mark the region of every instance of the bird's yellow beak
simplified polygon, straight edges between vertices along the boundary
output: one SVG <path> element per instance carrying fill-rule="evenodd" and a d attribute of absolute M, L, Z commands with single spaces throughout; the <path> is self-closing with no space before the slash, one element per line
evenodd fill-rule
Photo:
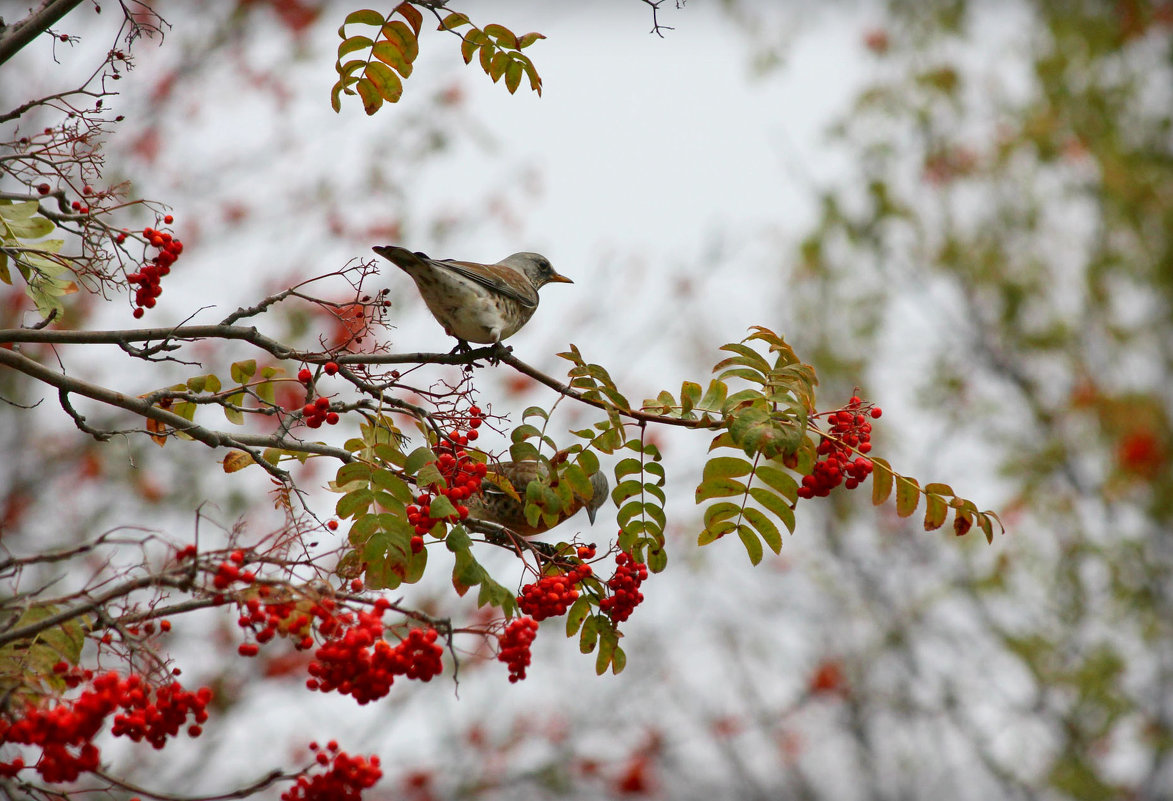
<path fill-rule="evenodd" d="M 571 279 L 560 274 L 556 273 L 552 273 L 547 280 L 550 283 L 574 283 Z"/>

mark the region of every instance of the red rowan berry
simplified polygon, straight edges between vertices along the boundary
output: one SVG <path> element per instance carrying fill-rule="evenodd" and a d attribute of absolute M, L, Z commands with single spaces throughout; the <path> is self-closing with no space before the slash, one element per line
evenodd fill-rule
<path fill-rule="evenodd" d="M 42 183 L 37 186 L 37 190 L 39 194 L 43 195 L 47 195 L 51 190 L 51 186 L 47 183 Z"/>
<path fill-rule="evenodd" d="M 338 530 L 339 525 L 338 520 L 330 519 L 326 524 L 327 528 L 332 531 Z"/>
<path fill-rule="evenodd" d="M 323 367 L 324 372 L 328 375 L 333 376 L 339 371 L 339 367 L 337 363 L 333 361 L 328 361 Z"/>
<path fill-rule="evenodd" d="M 298 381 L 304 384 L 309 384 L 312 379 L 312 372 L 307 368 L 303 368 L 298 372 L 297 377 Z"/>
<path fill-rule="evenodd" d="M 173 223 L 174 219 L 172 215 L 168 214 L 163 217 L 163 223 L 169 225 Z"/>

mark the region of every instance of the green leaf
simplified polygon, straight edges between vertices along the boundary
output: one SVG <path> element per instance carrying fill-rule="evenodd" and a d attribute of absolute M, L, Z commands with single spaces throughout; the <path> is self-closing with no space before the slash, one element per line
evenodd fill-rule
<path fill-rule="evenodd" d="M 506 86 L 510 94 L 514 94 L 519 87 L 524 70 L 522 65 L 519 61 L 510 59 L 505 71 L 505 80 Z"/>
<path fill-rule="evenodd" d="M 948 506 L 946 502 L 940 495 L 932 494 L 925 495 L 926 503 L 926 511 L 924 521 L 924 526 L 926 531 L 931 531 L 940 528 L 946 520 L 948 515 Z"/>
<path fill-rule="evenodd" d="M 745 484 L 734 479 L 714 479 L 700 483 L 695 492 L 695 502 L 699 504 L 706 500 L 714 498 L 739 496 L 745 494 L 747 489 Z"/>
<path fill-rule="evenodd" d="M 425 464 L 434 463 L 437 459 L 436 455 L 431 449 L 424 447 L 419 447 L 412 451 L 407 457 L 404 467 L 405 472 L 409 475 L 415 475 Z"/>
<path fill-rule="evenodd" d="M 898 476 L 896 480 L 896 496 L 897 512 L 900 517 L 908 517 L 915 511 L 918 505 L 920 496 L 919 487 L 916 479 L 902 476 Z"/>
<path fill-rule="evenodd" d="M 750 559 L 751 563 L 755 566 L 761 562 L 764 554 L 761 541 L 748 526 L 744 525 L 737 526 L 737 533 L 743 544 Z"/>
<path fill-rule="evenodd" d="M 715 457 L 708 460 L 704 466 L 702 482 L 706 482 L 717 479 L 726 479 L 744 476 L 750 473 L 753 468 L 749 462 L 737 457 Z"/>
<path fill-rule="evenodd" d="M 566 634 L 568 638 L 574 636 L 587 618 L 590 613 L 592 608 L 589 595 L 583 594 L 573 603 L 567 613 L 566 624 Z"/>
<path fill-rule="evenodd" d="M 455 30 L 462 26 L 471 24 L 470 20 L 464 13 L 454 12 L 442 19 L 437 30 Z"/>
<path fill-rule="evenodd" d="M 381 26 L 384 21 L 383 15 L 376 11 L 368 9 L 364 9 L 349 13 L 345 19 L 344 25 L 357 24 L 364 24 L 368 25 Z"/>
<path fill-rule="evenodd" d="M 413 69 L 412 63 L 405 58 L 403 53 L 392 43 L 385 41 L 380 41 L 372 50 L 373 56 L 380 61 L 392 67 L 405 78 L 409 76 Z"/>
<path fill-rule="evenodd" d="M 743 511 L 744 516 L 775 554 L 780 552 L 782 545 L 782 537 L 776 526 L 760 511 L 752 507 L 746 507 Z"/>
<path fill-rule="evenodd" d="M 353 36 L 346 39 L 339 45 L 337 53 L 339 62 L 344 55 L 371 47 L 374 43 L 372 39 L 366 36 Z"/>
<path fill-rule="evenodd" d="M 518 49 L 519 42 L 517 37 L 513 32 L 501 25 L 497 24 L 487 24 L 483 30 L 485 34 L 491 37 L 504 47 L 511 49 Z"/>
<path fill-rule="evenodd" d="M 257 371 L 257 365 L 255 359 L 251 359 L 233 363 L 230 368 L 230 374 L 233 382 L 239 385 L 243 385 L 247 383 Z"/>
<path fill-rule="evenodd" d="M 337 502 L 335 512 L 337 516 L 344 519 L 354 517 L 368 510 L 373 500 L 373 494 L 369 489 L 361 488 L 343 495 Z"/>
<path fill-rule="evenodd" d="M 770 465 L 761 464 L 755 470 L 755 477 L 793 504 L 797 499 L 798 484 L 790 474 Z"/>
<path fill-rule="evenodd" d="M 530 32 L 518 37 L 517 46 L 518 49 L 523 49 L 531 45 L 538 40 L 548 38 L 541 34 L 536 32 Z"/>
<path fill-rule="evenodd" d="M 765 489 L 758 487 L 754 487 L 749 490 L 751 497 L 783 523 L 792 534 L 795 527 L 794 511 L 791 506 L 786 503 L 784 499 Z"/>
<path fill-rule="evenodd" d="M 335 483 L 339 486 L 345 486 L 353 482 L 368 482 L 372 474 L 372 468 L 364 462 L 355 461 L 342 465 L 338 470 L 335 477 Z"/>
<path fill-rule="evenodd" d="M 873 470 L 871 478 L 873 483 L 872 501 L 874 505 L 880 505 L 886 501 L 892 490 L 894 474 L 888 462 L 881 458 L 872 458 Z"/>

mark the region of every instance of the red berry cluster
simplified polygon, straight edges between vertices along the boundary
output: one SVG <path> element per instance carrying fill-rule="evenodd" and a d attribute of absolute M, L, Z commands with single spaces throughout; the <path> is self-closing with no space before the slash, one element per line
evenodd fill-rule
<path fill-rule="evenodd" d="M 468 429 L 466 433 L 454 429 L 436 446 L 437 458 L 435 465 L 445 480 L 446 486 L 420 492 L 415 499 L 415 503 L 407 507 L 407 521 L 416 531 L 411 540 L 412 553 L 419 553 L 424 547 L 423 536 L 442 520 L 453 523 L 467 518 L 469 510 L 462 502 L 480 491 L 482 480 L 487 472 L 487 464 L 471 460 L 465 448 L 469 442 L 477 438 L 477 430 L 483 421 L 479 407 L 473 405 L 469 410 Z M 434 493 L 447 497 L 457 512 L 445 518 L 435 518 L 431 516 L 431 504 Z"/>
<path fill-rule="evenodd" d="M 146 308 L 153 308 L 156 303 L 156 298 L 162 293 L 161 278 L 169 274 L 172 265 L 183 251 L 182 241 L 173 238 L 172 234 L 148 227 L 143 230 L 143 235 L 150 246 L 157 248 L 159 252 L 146 264 L 137 271 L 127 276 L 128 283 L 139 285 L 135 291 L 135 307 L 133 316 L 137 319 L 142 317 Z M 174 219 L 168 214 L 163 220 L 169 225 Z"/>
<path fill-rule="evenodd" d="M 67 685 L 76 687 L 83 681 L 90 683 L 77 698 L 44 709 L 29 702 L 17 720 L 0 719 L 0 743 L 38 746 L 42 753 L 34 768 L 46 782 L 73 782 L 83 773 L 96 770 L 100 763 L 100 752 L 91 740 L 101 731 L 107 717 L 121 709 L 123 713 L 115 715 L 112 734 L 138 741 L 146 740 L 156 748 L 163 748 L 168 737 L 176 736 L 190 715 L 195 721 L 187 730 L 190 736 L 198 736 L 207 717 L 206 707 L 211 698 L 211 690 L 205 687 L 194 693 L 186 691 L 177 683 L 153 689 L 141 676 L 132 675 L 124 679 L 113 672 L 94 677 L 92 671 L 72 669 L 63 661 L 54 667 L 54 672 L 65 677 Z M 13 776 L 25 767 L 24 760 L 19 757 L 0 764 L 0 776 Z"/>
<path fill-rule="evenodd" d="M 536 582 L 524 585 L 521 594 L 517 599 L 521 611 L 538 621 L 563 615 L 574 601 L 580 596 L 575 586 L 593 573 L 589 564 L 581 564 L 564 573 L 543 576 Z"/>
<path fill-rule="evenodd" d="M 607 585 L 612 594 L 601 600 L 599 606 L 600 610 L 609 615 L 615 623 L 626 621 L 635 609 L 644 599 L 639 587 L 649 574 L 646 565 L 636 561 L 630 554 L 620 551 L 616 557 L 616 570 L 612 578 L 608 580 Z"/>
<path fill-rule="evenodd" d="M 852 396 L 846 408 L 826 414 L 831 425 L 828 434 L 823 436 L 817 449 L 818 459 L 811 474 L 804 476 L 797 493 L 799 498 L 825 497 L 842 482 L 846 489 L 854 489 L 871 474 L 873 467 L 871 460 L 862 455 L 853 457 L 854 453 L 866 454 L 871 450 L 870 435 L 872 428 L 868 418 L 877 419 L 883 414 L 879 407 L 864 402 L 857 396 Z"/>
<path fill-rule="evenodd" d="M 235 550 L 230 555 L 229 560 L 223 562 L 218 566 L 213 578 L 213 585 L 216 590 L 225 590 L 233 583 L 238 582 L 248 585 L 255 581 L 257 575 L 252 571 L 240 569 L 246 559 L 242 550 Z"/>
<path fill-rule="evenodd" d="M 302 408 L 302 413 L 308 427 L 316 429 L 324 423 L 331 425 L 337 424 L 340 419 L 339 413 L 331 411 L 331 404 L 328 398 L 320 396 L 311 402 L 308 398 L 307 390 L 307 402 Z M 297 376 L 299 382 L 309 388 L 313 382 L 313 377 L 310 369 L 302 367 Z M 325 370 L 328 375 L 334 375 L 338 370 L 337 364 L 329 361 L 325 366 Z"/>
<path fill-rule="evenodd" d="M 307 403 L 301 408 L 307 426 L 315 429 L 321 427 L 323 423 L 334 425 L 341 419 L 338 413 L 330 410 L 331 404 L 330 400 L 323 396 L 319 396 L 312 402 Z"/>
<path fill-rule="evenodd" d="M 433 629 L 413 629 L 396 647 L 384 640 L 382 617 L 389 605 L 384 598 L 376 602 L 374 611 L 340 615 L 320 625 L 319 631 L 330 638 L 315 651 L 315 659 L 309 666 L 308 688 L 322 692 L 336 691 L 354 697 L 361 705 L 385 697 L 398 674 L 428 682 L 441 672 L 443 648 L 436 643 L 438 633 Z"/>
<path fill-rule="evenodd" d="M 311 621 L 310 614 L 302 613 L 293 619 L 294 613 L 298 611 L 294 604 L 288 601 L 275 601 L 265 600 L 271 595 L 271 587 L 263 586 L 258 589 L 258 595 L 249 598 L 243 602 L 238 623 L 240 627 L 253 633 L 256 643 L 243 643 L 237 648 L 240 655 L 248 657 L 256 656 L 259 651 L 259 644 L 265 644 L 281 633 L 296 639 L 294 647 L 299 650 L 307 650 L 313 647 L 314 641 L 309 632 Z M 319 604 L 314 606 L 311 612 L 326 619 L 332 618 L 332 614 Z"/>
<path fill-rule="evenodd" d="M 310 750 L 316 752 L 315 761 L 317 765 L 328 770 L 311 775 L 307 774 L 299 777 L 295 785 L 281 795 L 281 801 L 359 801 L 362 791 L 371 787 L 382 777 L 379 756 L 373 755 L 366 758 L 359 756 L 353 757 L 340 750 L 336 742 L 330 741 L 324 751 L 315 743 L 310 744 Z"/>
<path fill-rule="evenodd" d="M 496 659 L 506 664 L 509 669 L 509 682 L 514 683 L 526 677 L 526 667 L 532 662 L 530 649 L 538 631 L 538 623 L 532 617 L 521 617 L 510 622 L 498 637 L 499 652 Z"/>

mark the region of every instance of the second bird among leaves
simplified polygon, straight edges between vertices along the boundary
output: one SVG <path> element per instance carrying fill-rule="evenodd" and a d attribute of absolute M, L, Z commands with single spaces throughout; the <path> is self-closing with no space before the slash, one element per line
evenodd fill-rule
<path fill-rule="evenodd" d="M 605 475 L 600 471 L 590 476 L 592 495 L 588 500 L 574 494 L 569 505 L 559 513 L 555 521 L 549 522 L 540 517 L 534 525 L 530 524 L 525 515 L 525 499 L 529 483 L 547 475 L 548 467 L 543 463 L 534 461 L 492 463 L 479 493 L 467 499 L 470 517 L 498 524 L 526 537 L 543 533 L 564 522 L 583 508 L 587 510 L 589 520 L 593 524 L 597 511 L 606 500 L 609 488 Z M 513 490 L 513 495 L 497 483 L 507 483 Z"/>

